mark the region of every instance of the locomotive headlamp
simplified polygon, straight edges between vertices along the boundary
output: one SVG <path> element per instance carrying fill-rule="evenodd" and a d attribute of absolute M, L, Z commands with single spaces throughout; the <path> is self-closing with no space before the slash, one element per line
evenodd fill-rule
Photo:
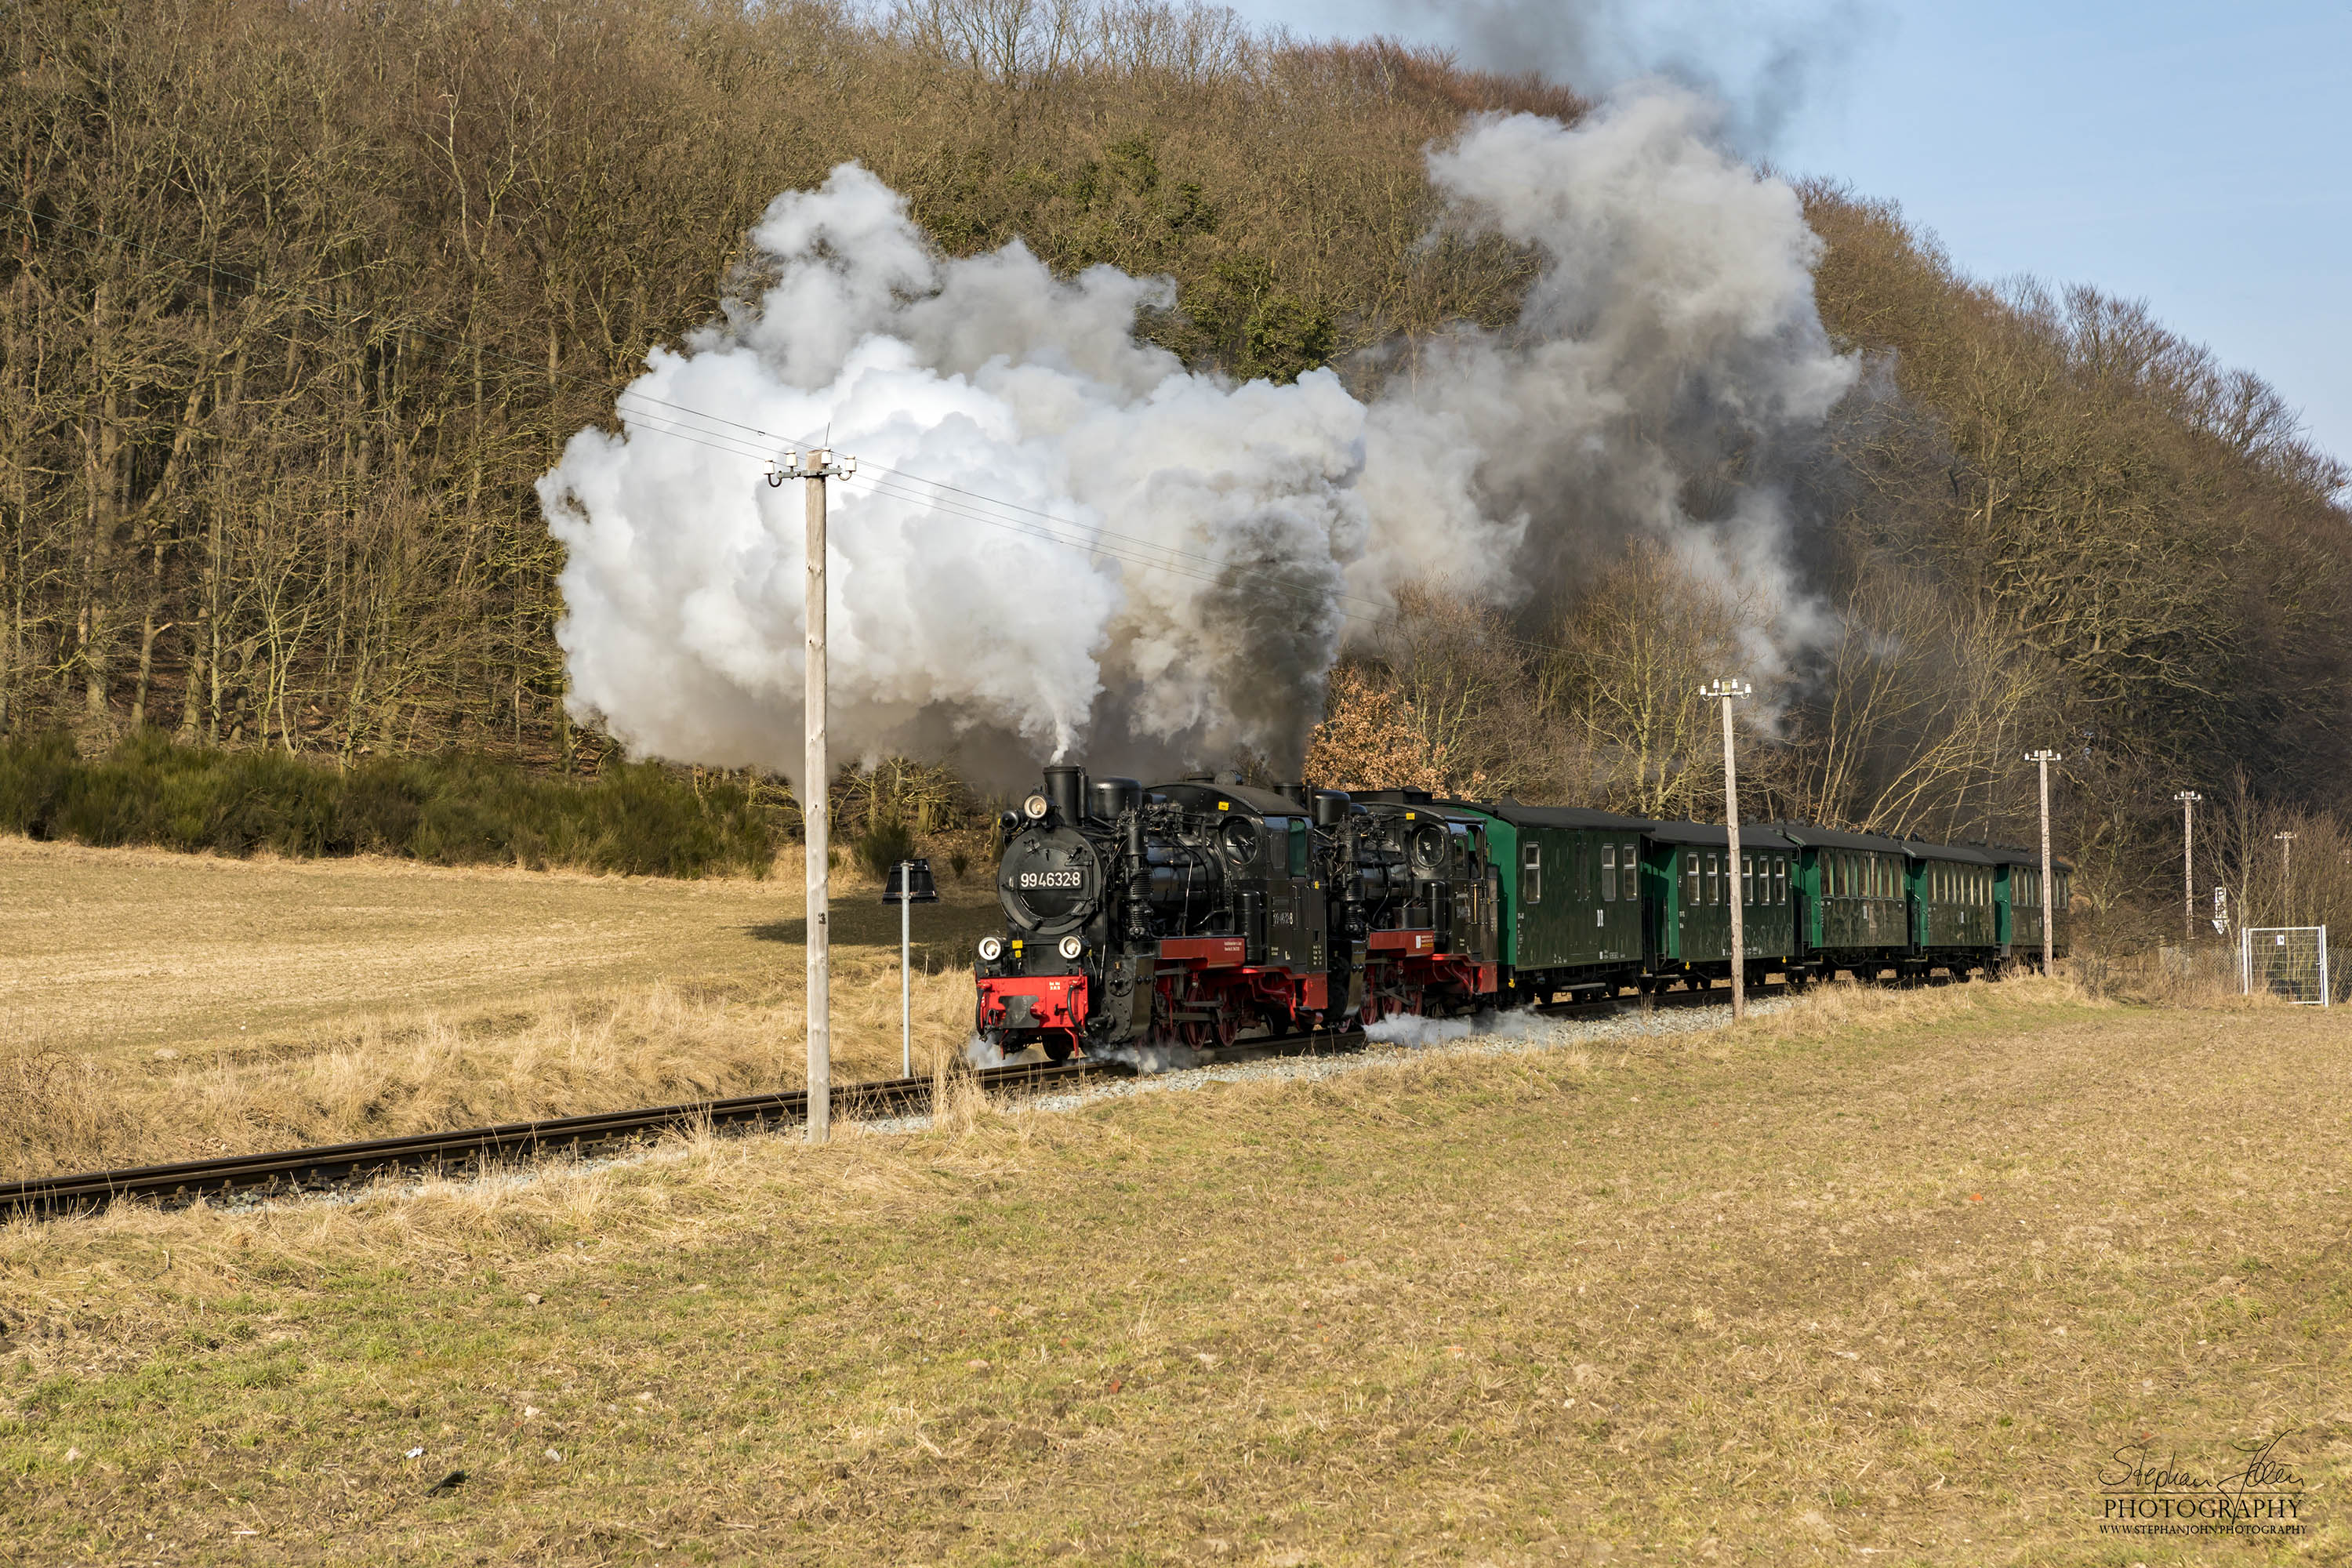
<path fill-rule="evenodd" d="M 1050 808 L 1050 802 L 1045 795 L 1038 793 L 1029 796 L 1024 801 L 1023 812 L 1031 821 L 1043 821 Z"/>
<path fill-rule="evenodd" d="M 1003 950 L 1003 940 L 996 936 L 991 935 L 982 938 L 977 946 L 978 956 L 984 962 L 994 962 L 1001 957 Z"/>
<path fill-rule="evenodd" d="M 1078 936 L 1073 934 L 1063 937 L 1058 945 L 1058 951 L 1062 958 L 1066 961 L 1076 961 L 1080 955 L 1083 950 L 1083 943 Z"/>

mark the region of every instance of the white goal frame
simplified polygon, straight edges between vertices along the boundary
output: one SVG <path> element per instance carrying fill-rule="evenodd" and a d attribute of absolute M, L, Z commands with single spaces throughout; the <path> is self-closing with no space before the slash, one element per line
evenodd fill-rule
<path fill-rule="evenodd" d="M 2332 996 L 2327 952 L 2327 927 L 2241 928 L 2241 991 L 2250 994 L 2259 983 L 2265 989 L 2277 991 L 2294 1004 L 2330 1006 Z"/>

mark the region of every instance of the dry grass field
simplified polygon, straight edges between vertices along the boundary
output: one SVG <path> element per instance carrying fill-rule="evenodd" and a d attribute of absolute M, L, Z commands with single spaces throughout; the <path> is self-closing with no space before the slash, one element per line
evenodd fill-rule
<path fill-rule="evenodd" d="M 2352 1038 L 2337 1017 L 2284 1010 L 2146 1010 L 2032 982 L 1889 995 L 1834 992 L 1738 1029 L 1646 1038 L 1628 1049 L 1480 1058 L 1432 1053 L 1334 1079 L 1131 1097 L 1059 1115 L 961 1104 L 932 1132 L 807 1148 L 786 1139 L 681 1141 L 635 1163 L 257 1211 L 142 1213 L 0 1229 L 0 1532 L 22 1561 L 218 1563 L 2135 1563 L 2343 1562 L 2352 1545 Z M 2241 1442 L 2279 1435 L 2314 1533 L 2291 1538 L 2102 1537 L 2100 1473 L 2127 1444 L 2211 1474 Z"/>
<path fill-rule="evenodd" d="M 0 837 L 0 1175 L 166 1159 L 793 1086 L 801 1080 L 805 912 L 797 876 L 681 881 L 517 870 L 436 868 L 396 860 L 241 860 L 136 849 L 94 849 Z M 846 1078 L 894 1077 L 898 1068 L 898 918 L 870 881 L 835 875 L 836 1073 Z M 960 886 L 942 874 L 943 902 L 916 910 L 920 1048 L 955 1051 L 968 1034 L 970 948 L 996 911 L 991 884 L 979 873 Z"/>

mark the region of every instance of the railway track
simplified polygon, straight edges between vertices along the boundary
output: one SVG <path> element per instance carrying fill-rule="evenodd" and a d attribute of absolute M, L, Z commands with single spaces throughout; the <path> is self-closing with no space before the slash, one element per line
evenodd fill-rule
<path fill-rule="evenodd" d="M 674 1133 L 705 1129 L 743 1132 L 782 1130 L 805 1121 L 806 1092 L 797 1090 L 594 1113 L 299 1149 L 35 1178 L 0 1184 L 0 1215 L 52 1217 L 100 1209 L 118 1200 L 145 1200 L 168 1208 L 230 1198 L 268 1199 L 321 1194 L 391 1175 L 462 1176 L 482 1173 L 495 1165 L 552 1154 L 608 1152 Z M 977 1071 L 973 1078 L 984 1091 L 1025 1094 L 1067 1085 L 1104 1072 L 1133 1071 L 1117 1061 L 1080 1058 L 1063 1063 L 1019 1062 Z M 919 1113 L 930 1108 L 935 1079 L 920 1077 L 844 1086 L 834 1090 L 835 1113 L 848 1118 Z M 1361 1050 L 1369 1042 L 1360 1030 L 1262 1037 L 1199 1055 L 1202 1066 L 1285 1056 Z M 1603 1016 L 1636 1004 L 1635 997 L 1612 997 L 1547 1005 L 1536 1009 L 1549 1016 Z M 1669 992 L 1650 999 L 1658 1006 L 1708 1005 L 1728 1001 L 1728 990 Z M 1759 996 L 1778 994 L 1783 987 L 1758 987 Z"/>

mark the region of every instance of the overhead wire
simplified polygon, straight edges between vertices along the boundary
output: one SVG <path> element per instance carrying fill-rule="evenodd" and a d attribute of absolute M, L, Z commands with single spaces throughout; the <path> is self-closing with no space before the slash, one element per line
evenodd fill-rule
<path fill-rule="evenodd" d="M 1105 528 L 886 465 L 868 464 L 873 471 L 961 499 L 953 502 L 858 474 L 870 491 L 911 504 L 930 514 L 1001 528 L 1129 564 L 1222 587 L 1250 574 L 1357 624 L 1376 626 L 1397 606 L 1299 579 L 1284 584 L 1264 568 L 1242 567 L 1227 559 Z M 767 463 L 772 476 L 778 458 L 818 444 L 819 437 L 787 437 L 766 428 L 643 393 L 631 384 L 614 389 L 612 380 L 534 363 L 511 353 L 409 323 L 399 330 L 413 336 L 486 354 L 532 373 L 605 391 L 634 428 L 745 460 Z M 336 305 L 296 288 L 124 235 L 109 233 L 11 201 L 0 201 L 0 206 L 22 213 L 37 223 L 71 229 L 101 242 L 121 245 L 270 293 L 331 318 L 352 322 L 374 314 Z M 1495 631 L 1494 639 L 1538 653 L 1564 653 L 1558 646 Z M 982 509 L 1021 514 L 1042 520 L 1034 525 Z M 1086 531 L 1076 536 L 1056 531 L 1046 523 Z M 1348 610 L 1339 601 L 1362 605 L 1372 615 Z M 1188 560 L 1213 570 L 1193 570 L 1178 563 Z M 754 444 L 753 437 L 776 443 L 772 449 Z"/>

